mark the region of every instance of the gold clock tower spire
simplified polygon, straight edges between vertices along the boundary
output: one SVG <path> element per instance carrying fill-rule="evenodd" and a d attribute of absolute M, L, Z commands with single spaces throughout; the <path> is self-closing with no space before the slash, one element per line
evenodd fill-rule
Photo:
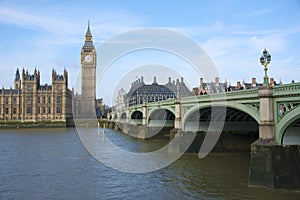
<path fill-rule="evenodd" d="M 81 51 L 81 92 L 82 96 L 81 101 L 81 112 L 82 117 L 89 118 L 95 117 L 96 115 L 95 109 L 96 95 L 96 52 L 95 48 L 93 44 L 92 36 L 90 28 L 90 22 L 88 22 L 88 26 L 87 31 L 85 35 L 85 41 Z"/>

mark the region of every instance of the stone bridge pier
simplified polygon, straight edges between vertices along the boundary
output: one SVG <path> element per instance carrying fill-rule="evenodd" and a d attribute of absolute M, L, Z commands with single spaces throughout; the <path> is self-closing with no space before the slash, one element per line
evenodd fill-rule
<path fill-rule="evenodd" d="M 276 141 L 275 134 L 274 112 L 273 89 L 269 86 L 264 86 L 259 89 L 260 107 L 259 139 L 252 144 L 251 145 L 251 156 L 249 173 L 248 184 L 250 186 L 259 186 L 275 188 L 300 188 L 300 154 L 299 147 L 295 146 L 282 146 Z"/>

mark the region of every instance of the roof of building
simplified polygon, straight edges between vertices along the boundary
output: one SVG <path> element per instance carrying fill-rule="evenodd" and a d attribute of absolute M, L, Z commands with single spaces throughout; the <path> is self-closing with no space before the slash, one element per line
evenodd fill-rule
<path fill-rule="evenodd" d="M 145 84 L 143 81 L 143 77 L 140 78 L 142 79 L 139 79 L 132 83 L 132 87 L 131 87 L 129 92 L 127 93 L 127 97 L 131 97 L 134 94 L 140 93 L 141 94 L 173 94 L 175 97 L 177 94 L 177 86 L 178 84 L 179 92 L 180 96 L 183 97 L 192 95 L 191 91 L 188 88 L 184 83 L 182 78 L 180 83 L 178 78 L 175 84 L 175 80 L 172 84 L 171 79 L 169 76 L 169 81 L 167 84 L 163 85 L 158 84 L 156 81 L 156 77 L 154 77 L 154 80 L 152 84 Z"/>
<path fill-rule="evenodd" d="M 40 85 L 40 90 L 52 90 L 52 85 Z"/>
<path fill-rule="evenodd" d="M 64 81 L 64 76 L 62 75 L 58 75 L 58 74 L 54 76 L 54 80 L 60 81 Z"/>
<path fill-rule="evenodd" d="M 138 84 L 140 85 L 136 85 L 132 87 L 131 87 L 130 91 L 127 93 L 127 97 L 131 97 L 132 95 L 139 94 L 158 94 L 156 93 L 165 94 L 175 94 L 174 92 L 167 87 L 163 85 L 153 84 L 148 85 L 144 84 Z"/>
<path fill-rule="evenodd" d="M 179 93 L 181 97 L 191 96 L 192 94 L 191 92 L 185 84 L 184 82 L 180 82 L 178 83 L 179 85 Z M 165 86 L 171 90 L 172 91 L 177 95 L 176 92 L 177 94 L 177 85 L 170 82 L 168 82 Z"/>
<path fill-rule="evenodd" d="M 11 91 L 12 93 L 13 94 L 21 94 L 22 92 L 22 90 L 12 89 L 3 89 L 5 90 L 0 89 L 0 93 L 1 95 L 4 90 L 4 95 L 9 94 L 10 94 Z"/>
<path fill-rule="evenodd" d="M 24 79 L 27 80 L 32 80 L 30 81 L 34 80 L 34 75 L 30 75 L 28 74 L 24 76 Z"/>

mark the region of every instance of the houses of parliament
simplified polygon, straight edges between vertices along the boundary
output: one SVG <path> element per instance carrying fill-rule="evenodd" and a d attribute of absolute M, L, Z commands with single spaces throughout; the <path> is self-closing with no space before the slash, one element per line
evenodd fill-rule
<path fill-rule="evenodd" d="M 96 113 L 95 109 L 96 105 L 96 93 L 96 51 L 93 42 L 89 23 L 85 37 L 85 41 L 81 51 L 81 95 L 74 94 L 74 89 L 68 89 L 68 73 L 66 69 L 64 69 L 63 73 L 59 74 L 52 68 L 52 84 L 50 85 L 40 83 L 40 70 L 35 69 L 32 74 L 23 68 L 22 70 L 16 69 L 14 80 L 14 87 L 0 89 L 0 121 L 6 121 L 36 122 L 41 121 L 64 122 L 75 117 L 95 117 Z"/>

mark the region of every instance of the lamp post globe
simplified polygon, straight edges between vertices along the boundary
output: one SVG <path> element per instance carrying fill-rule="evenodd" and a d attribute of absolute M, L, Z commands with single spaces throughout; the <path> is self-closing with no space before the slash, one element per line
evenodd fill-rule
<path fill-rule="evenodd" d="M 263 51 L 263 53 L 260 58 L 260 62 L 262 66 L 263 64 L 265 73 L 264 80 L 264 81 L 263 85 L 265 86 L 269 86 L 269 78 L 267 74 L 268 67 L 268 63 L 269 64 L 271 60 L 271 56 L 267 50 L 266 51 L 266 47 Z"/>

